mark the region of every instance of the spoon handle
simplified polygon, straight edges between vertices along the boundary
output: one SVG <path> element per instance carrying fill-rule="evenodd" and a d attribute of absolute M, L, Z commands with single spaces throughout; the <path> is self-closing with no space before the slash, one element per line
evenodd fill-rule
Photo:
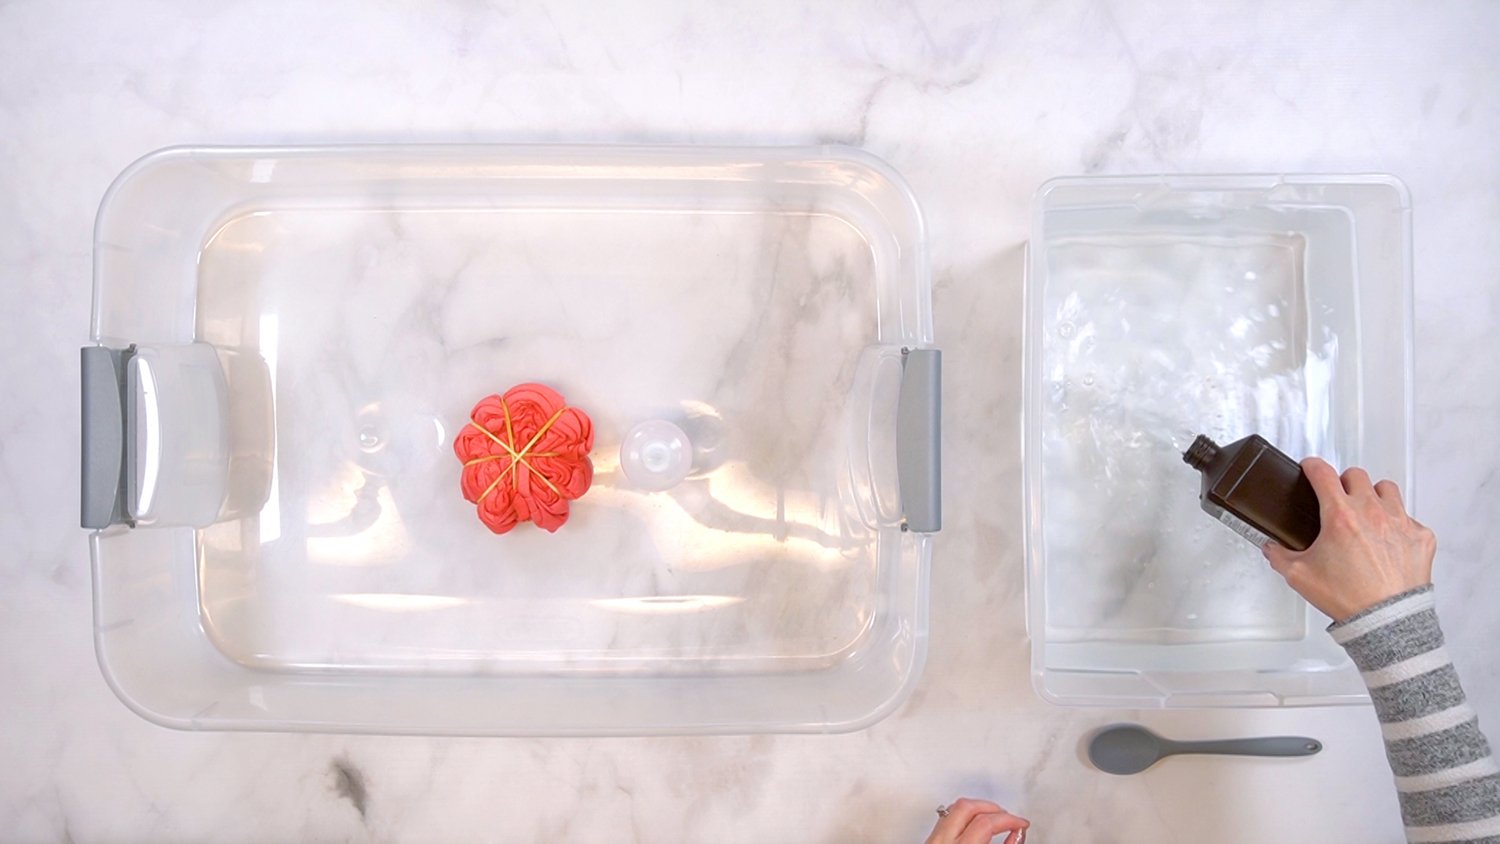
<path fill-rule="evenodd" d="M 1314 755 L 1322 749 L 1322 744 L 1318 740 L 1307 737 L 1289 736 L 1186 742 L 1172 742 L 1167 749 L 1169 753 L 1184 754 L 1209 754 L 1278 757 L 1297 757 Z"/>

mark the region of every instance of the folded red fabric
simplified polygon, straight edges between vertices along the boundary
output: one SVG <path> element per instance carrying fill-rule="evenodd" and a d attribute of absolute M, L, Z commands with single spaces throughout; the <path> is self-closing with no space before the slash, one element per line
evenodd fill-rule
<path fill-rule="evenodd" d="M 516 386 L 504 394 L 486 396 L 475 405 L 468 422 L 454 440 L 454 450 L 463 467 L 460 484 L 465 499 L 475 504 L 480 520 L 496 534 L 506 533 L 525 520 L 554 533 L 569 517 L 569 502 L 582 496 L 592 484 L 593 468 L 589 455 L 593 446 L 592 422 L 584 411 L 567 405 L 561 394 L 543 385 L 531 383 Z"/>

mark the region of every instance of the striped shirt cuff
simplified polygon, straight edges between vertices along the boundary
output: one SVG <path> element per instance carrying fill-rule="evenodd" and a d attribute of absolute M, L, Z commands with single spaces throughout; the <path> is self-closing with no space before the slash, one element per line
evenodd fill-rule
<path fill-rule="evenodd" d="M 1370 691 L 1396 782 L 1407 839 L 1411 842 L 1458 842 L 1483 841 L 1500 834 L 1500 773 L 1448 656 L 1436 614 L 1432 587 L 1428 585 L 1393 597 L 1329 628 L 1330 635 L 1349 653 Z"/>
<path fill-rule="evenodd" d="M 1393 622 L 1435 607 L 1435 598 L 1432 585 L 1428 584 L 1392 597 L 1376 604 L 1345 620 L 1331 624 L 1327 630 L 1337 643 L 1343 645 L 1354 639 Z"/>

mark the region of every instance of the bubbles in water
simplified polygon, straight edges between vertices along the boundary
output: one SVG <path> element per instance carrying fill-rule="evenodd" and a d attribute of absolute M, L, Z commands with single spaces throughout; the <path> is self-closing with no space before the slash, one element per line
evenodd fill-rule
<path fill-rule="evenodd" d="M 1308 341 L 1295 252 L 1273 242 L 1167 240 L 1156 244 L 1103 239 L 1050 247 L 1043 350 L 1043 512 L 1049 584 L 1049 623 L 1110 638 L 1108 631 L 1169 628 L 1281 630 L 1300 624 L 1299 606 L 1250 546 L 1211 520 L 1198 506 L 1199 479 L 1180 457 L 1200 432 L 1224 443 L 1258 432 L 1292 452 L 1312 450 L 1321 425 L 1308 418 L 1308 407 L 1328 404 L 1326 378 L 1317 381 L 1318 396 L 1308 396 Z"/>

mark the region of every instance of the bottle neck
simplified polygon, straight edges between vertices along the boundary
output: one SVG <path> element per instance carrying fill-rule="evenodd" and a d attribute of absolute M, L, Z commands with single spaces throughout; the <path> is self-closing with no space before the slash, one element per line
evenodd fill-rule
<path fill-rule="evenodd" d="M 1214 441 L 1203 435 L 1198 435 L 1182 456 L 1184 462 L 1196 469 L 1203 470 L 1212 463 L 1219 453 L 1220 448 Z"/>

